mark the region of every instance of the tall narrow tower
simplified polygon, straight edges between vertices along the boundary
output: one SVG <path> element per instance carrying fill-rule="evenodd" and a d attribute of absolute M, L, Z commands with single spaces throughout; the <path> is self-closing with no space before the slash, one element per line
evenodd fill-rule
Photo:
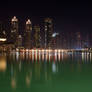
<path fill-rule="evenodd" d="M 35 48 L 40 48 L 41 44 L 41 40 L 40 31 L 40 26 L 39 25 L 35 25 L 34 28 L 34 33 L 35 31 L 34 38 Z"/>
<path fill-rule="evenodd" d="M 12 43 L 16 46 L 17 46 L 17 42 L 18 34 L 18 18 L 17 20 L 16 16 L 14 16 L 11 21 L 11 39 L 10 39 Z"/>
<path fill-rule="evenodd" d="M 50 48 L 51 47 L 51 43 L 53 31 L 53 26 L 52 19 L 48 18 L 47 17 L 44 21 L 45 23 L 45 48 Z"/>
<path fill-rule="evenodd" d="M 31 39 L 32 26 L 32 24 L 29 18 L 26 22 L 26 26 L 25 35 L 25 48 L 28 49 L 32 48 Z"/>

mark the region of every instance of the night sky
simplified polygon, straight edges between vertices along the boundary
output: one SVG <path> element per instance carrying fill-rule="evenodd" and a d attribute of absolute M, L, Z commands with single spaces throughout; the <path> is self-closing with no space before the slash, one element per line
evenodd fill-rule
<path fill-rule="evenodd" d="M 4 21 L 9 22 L 11 18 L 15 15 L 19 19 L 20 23 L 20 25 L 24 25 L 26 19 L 30 18 L 34 24 L 39 24 L 37 23 L 43 22 L 43 21 L 45 17 L 49 17 L 53 18 L 54 22 L 54 31 L 58 32 L 62 32 L 64 31 L 68 32 L 72 31 L 73 32 L 77 31 L 84 32 L 91 32 L 92 30 L 92 7 L 90 2 L 74 2 L 70 1 L 66 2 L 68 1 L 62 2 L 52 1 L 48 0 L 50 1 L 41 1 L 37 0 L 39 1 L 34 0 L 26 1 L 28 0 L 23 1 L 21 0 L 15 1 L 17 0 L 14 0 L 10 1 L 6 1 L 0 2 L 0 21 Z"/>

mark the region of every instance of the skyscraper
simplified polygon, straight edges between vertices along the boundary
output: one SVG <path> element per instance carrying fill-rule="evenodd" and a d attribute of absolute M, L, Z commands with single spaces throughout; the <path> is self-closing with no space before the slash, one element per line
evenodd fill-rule
<path fill-rule="evenodd" d="M 40 27 L 41 26 L 37 25 L 35 26 L 34 27 L 34 33 L 35 31 L 34 39 L 34 43 L 36 48 L 40 48 L 41 44 L 41 40 L 40 31 Z"/>
<path fill-rule="evenodd" d="M 20 34 L 18 37 L 18 46 L 19 48 L 22 47 L 22 36 Z"/>
<path fill-rule="evenodd" d="M 48 18 L 47 17 L 44 21 L 45 23 L 45 48 L 50 48 L 51 47 L 51 43 L 53 31 L 53 26 L 52 19 Z"/>
<path fill-rule="evenodd" d="M 25 33 L 24 42 L 25 40 L 24 44 L 25 42 L 25 48 L 28 49 L 32 48 L 31 39 L 32 26 L 32 24 L 29 18 L 26 22 L 26 29 L 24 35 Z"/>
<path fill-rule="evenodd" d="M 81 36 L 80 32 L 76 32 L 76 48 L 80 49 L 82 47 L 81 44 Z"/>
<path fill-rule="evenodd" d="M 0 21 L 0 39 L 2 36 L 2 23 Z"/>
<path fill-rule="evenodd" d="M 18 18 L 17 20 L 16 16 L 14 16 L 11 21 L 11 40 L 10 38 L 11 42 L 16 46 L 14 47 L 17 47 L 17 43 L 18 33 Z"/>

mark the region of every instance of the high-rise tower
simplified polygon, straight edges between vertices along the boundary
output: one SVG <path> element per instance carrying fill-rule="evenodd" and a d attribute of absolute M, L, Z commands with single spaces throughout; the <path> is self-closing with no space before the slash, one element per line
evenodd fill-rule
<path fill-rule="evenodd" d="M 40 31 L 40 27 L 41 26 L 37 25 L 35 26 L 34 27 L 34 34 L 35 32 L 34 37 L 34 44 L 36 48 L 40 48 L 41 44 L 41 40 Z"/>
<path fill-rule="evenodd" d="M 32 48 L 31 39 L 32 26 L 32 24 L 29 18 L 26 22 L 26 26 L 25 35 L 24 41 L 25 39 L 25 48 L 28 49 Z"/>
<path fill-rule="evenodd" d="M 47 17 L 44 21 L 45 23 L 45 48 L 50 48 L 51 47 L 51 43 L 53 31 L 53 26 L 52 19 L 48 18 Z"/>
<path fill-rule="evenodd" d="M 17 46 L 17 42 L 18 34 L 18 18 L 17 20 L 16 16 L 14 16 L 11 21 L 11 39 L 10 39 L 12 43 L 16 46 Z"/>
<path fill-rule="evenodd" d="M 82 47 L 81 44 L 81 33 L 80 32 L 76 32 L 76 48 L 79 49 Z"/>

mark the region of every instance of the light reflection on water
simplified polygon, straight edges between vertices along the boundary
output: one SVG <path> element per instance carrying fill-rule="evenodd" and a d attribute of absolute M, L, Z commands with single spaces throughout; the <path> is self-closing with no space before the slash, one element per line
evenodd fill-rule
<path fill-rule="evenodd" d="M 36 62 L 43 61 L 47 61 L 45 62 L 49 61 L 49 62 L 53 61 L 58 62 L 56 61 L 61 62 L 62 60 L 62 62 L 66 60 L 71 60 L 71 61 L 75 60 L 79 62 L 79 61 L 85 63 L 89 62 L 88 63 L 90 62 L 91 64 L 92 57 L 92 53 L 86 52 L 81 52 L 83 53 L 77 52 L 73 53 L 75 52 L 61 52 L 57 51 L 59 52 L 55 51 L 55 53 L 51 53 L 49 52 L 45 54 L 43 50 L 42 55 L 39 50 L 39 52 L 34 52 L 34 51 L 31 53 L 26 52 L 28 53 L 23 53 L 19 52 L 21 53 L 17 52 L 15 54 L 15 52 L 10 54 L 9 57 L 13 59 L 14 60 L 18 61 L 19 60 L 26 60 L 24 59 L 29 60 L 33 62 L 36 61 Z"/>
<path fill-rule="evenodd" d="M 29 92 L 31 90 L 35 92 L 39 89 L 39 90 L 41 92 L 45 91 L 46 92 L 56 92 L 55 88 L 57 89 L 58 88 L 62 91 L 63 89 L 63 92 L 68 92 L 68 90 L 66 91 L 64 91 L 63 87 L 67 87 L 69 89 L 69 86 L 79 87 L 80 84 L 85 86 L 85 78 L 87 78 L 86 81 L 87 84 L 88 82 L 91 84 L 92 84 L 92 80 L 91 79 L 92 75 L 91 71 L 92 73 L 91 59 L 92 61 L 92 53 L 88 53 L 84 52 L 80 53 L 64 52 L 56 51 L 55 53 L 51 53 L 45 54 L 43 50 L 42 54 L 39 52 L 34 52 L 34 51 L 31 53 L 19 53 L 19 52 L 7 54 L 0 55 L 0 85 L 3 85 L 0 88 L 0 89 L 2 88 L 2 92 L 6 92 L 6 89 L 5 91 L 4 87 L 7 89 L 7 92 L 12 92 L 12 90 L 15 90 L 15 92 L 21 92 L 26 89 Z M 69 84 L 67 83 L 71 82 L 76 85 Z M 84 87 L 84 90 L 80 92 L 86 92 Z M 79 81 L 79 83 L 77 86 L 77 81 Z M 54 85 L 56 87 L 53 88 L 52 86 Z M 69 90 L 74 91 L 75 90 L 71 89 Z M 78 88 L 76 92 L 80 90 Z M 91 88 L 90 85 L 86 84 Z M 50 91 L 46 90 L 49 89 L 50 89 Z M 35 89 L 36 87 L 37 89 L 37 90 Z M 83 82 L 84 80 L 84 84 Z M 63 86 L 62 84 L 63 82 Z M 38 88 L 42 88 L 40 89 Z"/>

